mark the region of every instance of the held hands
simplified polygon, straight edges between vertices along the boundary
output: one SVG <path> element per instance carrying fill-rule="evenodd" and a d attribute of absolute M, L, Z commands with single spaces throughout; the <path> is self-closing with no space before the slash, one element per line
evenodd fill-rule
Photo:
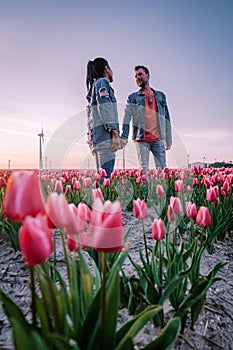
<path fill-rule="evenodd" d="M 112 129 L 111 132 L 112 142 L 112 146 L 111 148 L 113 152 L 115 152 L 120 149 L 120 142 L 118 134 L 116 130 L 114 129 Z"/>
<path fill-rule="evenodd" d="M 127 139 L 121 138 L 121 143 L 124 148 L 127 144 L 128 142 L 128 140 Z"/>

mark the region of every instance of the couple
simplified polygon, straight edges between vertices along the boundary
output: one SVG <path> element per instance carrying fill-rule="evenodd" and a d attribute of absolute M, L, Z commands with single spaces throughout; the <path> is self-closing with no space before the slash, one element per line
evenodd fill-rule
<path fill-rule="evenodd" d="M 120 136 L 116 97 L 115 99 L 114 91 L 110 84 L 113 80 L 113 72 L 107 60 L 103 58 L 97 58 L 87 63 L 87 71 L 86 84 L 88 92 L 87 96 L 88 104 L 87 108 L 88 126 L 88 143 L 93 152 L 96 156 L 97 168 L 105 169 L 108 179 L 113 171 L 115 162 L 115 152 L 123 146 L 127 145 L 131 118 L 133 130 L 132 138 L 135 143 L 140 167 L 145 175 L 149 162 L 149 154 L 151 150 L 154 157 L 155 165 L 162 168 L 166 167 L 166 158 L 165 149 L 170 150 L 172 142 L 171 128 L 169 112 L 164 93 L 155 90 L 150 87 L 149 82 L 150 75 L 148 69 L 141 65 L 135 67 L 134 70 L 136 82 L 140 89 L 136 92 L 132 93 L 128 98 L 125 110 L 122 133 Z"/>

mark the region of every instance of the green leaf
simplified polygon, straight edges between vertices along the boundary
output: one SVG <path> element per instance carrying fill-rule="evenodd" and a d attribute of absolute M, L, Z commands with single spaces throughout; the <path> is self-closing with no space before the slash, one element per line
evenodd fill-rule
<path fill-rule="evenodd" d="M 130 339 L 134 340 L 133 339 L 143 327 L 146 323 L 159 313 L 163 308 L 160 306 L 154 305 L 150 305 L 147 309 L 143 311 L 139 314 L 133 319 L 124 324 L 117 332 L 116 337 L 116 345 L 115 350 L 122 350 L 126 349 L 126 344 L 129 340 Z"/>
<path fill-rule="evenodd" d="M 176 317 L 176 318 L 171 319 L 168 323 L 163 329 L 159 336 L 153 341 L 142 350 L 167 350 L 171 349 L 171 348 L 177 339 L 181 328 L 181 323 L 180 318 Z"/>

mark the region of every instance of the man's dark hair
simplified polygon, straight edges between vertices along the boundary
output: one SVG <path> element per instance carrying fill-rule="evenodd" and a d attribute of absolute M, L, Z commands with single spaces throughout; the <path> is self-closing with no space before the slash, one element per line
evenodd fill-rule
<path fill-rule="evenodd" d="M 142 65 L 137 65 L 136 67 L 135 65 L 134 71 L 136 71 L 140 69 L 143 69 L 146 74 L 150 75 L 149 70 L 148 68 Z"/>

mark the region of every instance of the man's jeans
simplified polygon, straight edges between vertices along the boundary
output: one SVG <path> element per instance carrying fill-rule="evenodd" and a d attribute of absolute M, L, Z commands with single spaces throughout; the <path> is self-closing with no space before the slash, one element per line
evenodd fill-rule
<path fill-rule="evenodd" d="M 160 141 L 146 142 L 136 142 L 136 148 L 140 167 L 145 175 L 149 164 L 149 155 L 150 151 L 151 151 L 154 157 L 155 166 L 158 167 L 165 168 L 166 166 L 166 155 L 164 141 L 158 140 Z"/>

